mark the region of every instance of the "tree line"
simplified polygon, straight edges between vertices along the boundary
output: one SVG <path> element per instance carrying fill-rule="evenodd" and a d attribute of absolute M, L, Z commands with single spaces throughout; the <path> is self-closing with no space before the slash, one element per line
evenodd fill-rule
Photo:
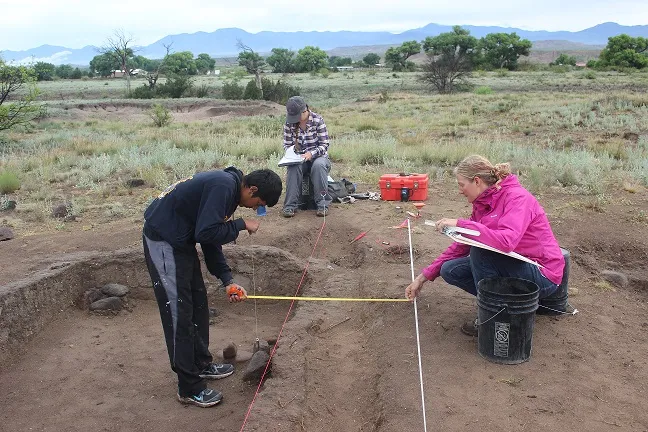
<path fill-rule="evenodd" d="M 0 131 L 29 122 L 43 113 L 43 106 L 37 103 L 38 91 L 35 82 L 58 78 L 82 78 L 85 72 L 90 76 L 110 76 L 114 70 L 125 71 L 129 96 L 150 98 L 155 97 L 183 97 L 192 87 L 191 76 L 214 69 L 216 60 L 204 52 L 196 57 L 189 51 L 171 53 L 171 46 L 166 46 L 166 55 L 161 59 L 150 59 L 137 54 L 132 45 L 133 38 L 117 30 L 89 65 L 89 71 L 84 71 L 77 67 L 39 62 L 29 66 L 13 66 L 0 60 Z M 478 39 L 459 26 L 455 26 L 452 31 L 419 41 L 408 41 L 396 47 L 389 48 L 384 55 L 385 63 L 395 71 L 417 70 L 416 66 L 409 58 L 423 51 L 427 58 L 421 68 L 421 79 L 441 93 L 452 92 L 474 69 L 517 69 L 520 56 L 529 55 L 532 43 L 514 33 L 492 33 Z M 238 64 L 256 79 L 244 89 L 231 85 L 227 89 L 231 97 L 265 98 L 280 101 L 300 90 L 279 81 L 275 83 L 261 78 L 260 74 L 269 66 L 274 73 L 291 73 L 320 71 L 324 68 L 350 66 L 374 66 L 381 62 L 381 56 L 375 53 L 366 54 L 361 61 L 354 62 L 350 57 L 328 56 L 326 52 L 315 46 L 307 46 L 295 52 L 284 48 L 273 48 L 270 55 L 265 58 L 239 41 Z M 630 36 L 623 34 L 611 37 L 597 60 L 590 60 L 586 66 L 593 68 L 619 70 L 648 68 L 648 38 Z M 146 71 L 146 84 L 131 92 L 130 85 L 130 74 L 138 69 Z M 576 65 L 576 58 L 562 53 L 552 65 Z M 156 84 L 161 73 L 167 77 L 165 84 Z M 264 84 L 268 89 L 264 96 Z M 12 98 L 12 93 L 21 95 Z"/>

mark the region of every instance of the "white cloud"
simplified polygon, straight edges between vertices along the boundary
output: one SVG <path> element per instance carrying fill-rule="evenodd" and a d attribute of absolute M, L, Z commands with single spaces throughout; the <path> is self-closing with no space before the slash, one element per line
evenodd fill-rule
<path fill-rule="evenodd" d="M 14 65 L 28 65 L 33 64 L 39 62 L 43 62 L 55 64 L 65 64 L 68 57 L 71 53 L 71 51 L 62 51 L 54 54 L 48 57 L 27 57 L 20 60 L 14 60 L 8 61 L 9 64 Z"/>

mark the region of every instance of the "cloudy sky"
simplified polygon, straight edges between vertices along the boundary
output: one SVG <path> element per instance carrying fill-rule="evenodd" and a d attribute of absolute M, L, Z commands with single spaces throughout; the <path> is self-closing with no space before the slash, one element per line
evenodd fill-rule
<path fill-rule="evenodd" d="M 251 0 L 243 1 L 221 0 L 162 0 L 154 1 L 130 0 L 0 0 L 0 50 L 23 50 L 46 44 L 78 48 L 88 45 L 101 45 L 118 27 L 133 35 L 138 45 L 147 45 L 169 34 L 192 33 L 200 31 L 211 32 L 220 28 L 237 27 L 253 33 L 265 30 L 274 31 L 334 31 L 339 30 L 399 32 L 432 23 L 452 25 L 494 25 L 532 30 L 561 30 L 578 31 L 603 22 L 613 21 L 625 25 L 648 25 L 648 0 L 492 0 L 488 2 L 477 0 L 450 1 L 430 0 L 405 0 L 380 2 L 375 0 L 302 0 Z"/>

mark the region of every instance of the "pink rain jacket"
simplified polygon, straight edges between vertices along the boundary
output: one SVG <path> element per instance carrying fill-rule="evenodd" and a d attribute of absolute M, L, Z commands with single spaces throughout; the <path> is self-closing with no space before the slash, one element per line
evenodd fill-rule
<path fill-rule="evenodd" d="M 533 195 L 521 186 L 515 175 L 509 175 L 500 182 L 499 188 L 493 186 L 484 191 L 473 203 L 473 211 L 470 219 L 458 219 L 457 226 L 479 231 L 481 235 L 477 237 L 464 234 L 461 235 L 473 239 L 505 252 L 515 252 L 541 264 L 545 268 L 540 268 L 541 273 L 556 285 L 561 283 L 565 262 L 557 241 L 554 236 L 544 210 Z M 471 246 L 455 242 L 422 271 L 427 280 L 434 280 L 439 276 L 441 267 L 444 262 L 469 255 Z"/>

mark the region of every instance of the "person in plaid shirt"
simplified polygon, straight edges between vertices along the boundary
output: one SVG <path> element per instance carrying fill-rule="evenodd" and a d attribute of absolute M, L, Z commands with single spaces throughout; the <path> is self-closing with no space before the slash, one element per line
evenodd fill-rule
<path fill-rule="evenodd" d="M 314 190 L 314 197 L 317 208 L 317 216 L 324 216 L 328 214 L 330 204 L 332 200 L 328 192 L 328 175 L 332 166 L 328 156 L 329 138 L 326 126 L 322 117 L 318 114 L 311 111 L 303 98 L 299 96 L 293 96 L 286 103 L 287 117 L 283 130 L 283 145 L 285 150 L 294 145 L 294 152 L 302 156 L 304 162 L 287 166 L 286 191 L 283 212 L 283 217 L 293 217 L 299 204 L 302 182 L 304 174 L 309 174 Z"/>

